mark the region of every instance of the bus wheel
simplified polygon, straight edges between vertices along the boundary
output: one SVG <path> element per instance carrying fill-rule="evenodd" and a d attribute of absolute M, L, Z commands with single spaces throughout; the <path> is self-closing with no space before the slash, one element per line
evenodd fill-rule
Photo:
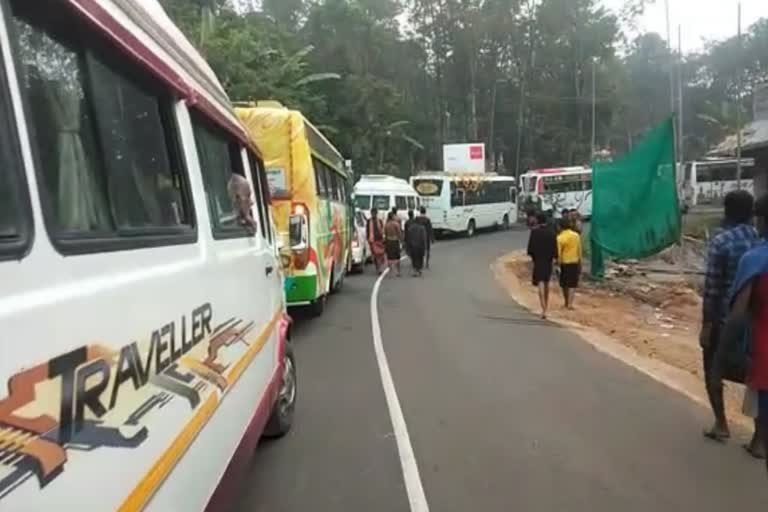
<path fill-rule="evenodd" d="M 324 294 L 311 302 L 309 309 L 310 309 L 310 313 L 312 317 L 318 317 L 323 314 L 327 298 L 327 295 Z"/>
<path fill-rule="evenodd" d="M 502 227 L 505 231 L 506 230 L 510 229 L 510 221 L 508 213 L 503 216 Z"/>
<path fill-rule="evenodd" d="M 470 238 L 474 236 L 476 227 L 474 219 L 471 219 L 468 224 L 466 235 Z"/>
<path fill-rule="evenodd" d="M 286 346 L 283 375 L 281 386 L 277 399 L 274 405 L 263 435 L 269 438 L 275 438 L 284 436 L 291 428 L 293 421 L 298 387 L 295 360 L 292 347 L 289 342 Z"/>

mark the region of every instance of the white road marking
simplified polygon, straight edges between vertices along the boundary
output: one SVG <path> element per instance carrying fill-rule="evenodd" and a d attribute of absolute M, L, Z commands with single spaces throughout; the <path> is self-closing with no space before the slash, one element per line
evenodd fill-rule
<path fill-rule="evenodd" d="M 378 293 L 383 280 L 390 271 L 386 268 L 376 281 L 373 289 L 370 302 L 373 342 L 383 387 L 396 441 L 411 512 L 428 512 L 429 509 L 406 424 L 400 405 L 383 346 L 378 311 Z"/>

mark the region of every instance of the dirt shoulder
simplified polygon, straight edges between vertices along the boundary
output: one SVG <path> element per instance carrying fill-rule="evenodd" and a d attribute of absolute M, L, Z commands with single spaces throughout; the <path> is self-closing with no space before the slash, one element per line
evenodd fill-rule
<path fill-rule="evenodd" d="M 624 362 L 707 407 L 708 403 L 704 387 L 698 331 L 702 300 L 687 282 L 670 277 L 662 282 L 639 276 L 634 278 L 597 284 L 586 282 L 577 294 L 574 312 L 563 309 L 559 286 L 553 285 L 550 308 L 549 320 L 572 329 L 597 349 Z M 515 301 L 536 314 L 540 311 L 536 289 L 530 283 L 531 272 L 529 260 L 523 252 L 513 252 L 497 260 L 493 267 L 496 277 Z M 728 383 L 725 394 L 728 415 L 734 423 L 751 428 L 751 420 L 742 415 L 743 386 Z"/>

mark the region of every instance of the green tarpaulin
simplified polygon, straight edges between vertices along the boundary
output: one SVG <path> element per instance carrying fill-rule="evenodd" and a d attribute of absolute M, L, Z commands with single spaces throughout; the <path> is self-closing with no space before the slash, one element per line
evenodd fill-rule
<path fill-rule="evenodd" d="M 644 141 L 619 160 L 605 163 L 593 163 L 593 206 L 591 226 L 591 255 L 592 275 L 600 277 L 604 272 L 604 258 L 642 258 L 652 255 L 678 242 L 681 230 L 681 219 L 676 186 L 674 136 L 673 120 L 671 118 L 650 132 Z"/>

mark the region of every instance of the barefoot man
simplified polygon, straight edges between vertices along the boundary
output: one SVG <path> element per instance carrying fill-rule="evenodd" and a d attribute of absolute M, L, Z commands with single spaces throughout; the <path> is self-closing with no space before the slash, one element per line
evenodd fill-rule
<path fill-rule="evenodd" d="M 571 228 L 571 220 L 567 217 L 560 219 L 562 231 L 557 235 L 558 257 L 558 261 L 560 265 L 560 284 L 563 293 L 566 309 L 574 309 L 573 302 L 574 304 L 575 291 L 578 287 L 581 270 L 581 261 L 582 255 L 581 238 L 579 234 Z"/>
<path fill-rule="evenodd" d="M 533 262 L 532 284 L 538 288 L 538 293 L 542 311 L 541 318 L 546 319 L 547 315 L 549 296 L 549 287 L 552 274 L 554 261 L 557 259 L 558 253 L 557 241 L 555 233 L 547 224 L 546 214 L 540 213 L 536 217 L 536 224 L 532 229 L 530 233 L 527 252 Z"/>

